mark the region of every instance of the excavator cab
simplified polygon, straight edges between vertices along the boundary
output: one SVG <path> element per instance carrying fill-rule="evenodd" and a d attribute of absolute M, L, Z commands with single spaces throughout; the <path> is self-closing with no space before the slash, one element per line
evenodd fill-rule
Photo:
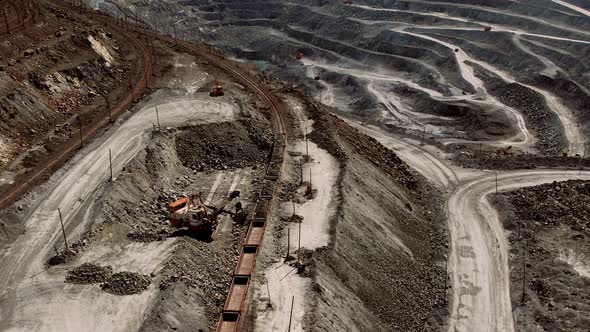
<path fill-rule="evenodd" d="M 224 95 L 224 91 L 222 86 L 220 84 L 216 84 L 210 91 L 210 96 L 213 97 L 223 96 Z"/>
<path fill-rule="evenodd" d="M 206 205 L 203 201 L 202 193 L 197 194 L 182 198 L 168 205 L 169 218 L 170 224 L 176 228 L 187 228 L 190 233 L 210 240 L 217 227 L 218 222 L 217 217 L 222 213 L 227 213 L 233 216 L 234 221 L 243 223 L 246 218 L 241 202 L 237 201 L 235 204 L 235 212 L 225 209 L 233 201 L 240 196 L 240 191 L 233 191 L 217 204 Z"/>

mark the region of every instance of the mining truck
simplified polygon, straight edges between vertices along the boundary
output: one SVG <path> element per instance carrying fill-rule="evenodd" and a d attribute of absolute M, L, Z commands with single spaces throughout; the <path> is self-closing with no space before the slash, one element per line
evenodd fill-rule
<path fill-rule="evenodd" d="M 211 240 L 218 224 L 218 216 L 223 213 L 227 213 L 233 216 L 234 221 L 242 223 L 245 221 L 245 214 L 241 203 L 238 199 L 240 195 L 240 191 L 233 191 L 217 204 L 205 204 L 202 193 L 194 194 L 180 199 L 168 205 L 169 220 L 171 225 L 176 228 L 183 229 L 187 229 L 191 235 L 193 235 Z M 234 212 L 226 209 L 234 200 Z"/>

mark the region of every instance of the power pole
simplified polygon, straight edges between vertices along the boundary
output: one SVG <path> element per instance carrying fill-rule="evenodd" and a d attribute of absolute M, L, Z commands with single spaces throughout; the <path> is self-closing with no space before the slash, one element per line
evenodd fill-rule
<path fill-rule="evenodd" d="M 495 175 L 495 180 L 496 196 L 498 193 L 498 173 L 496 170 Z"/>
<path fill-rule="evenodd" d="M 291 331 L 292 317 L 294 301 L 294 297 L 293 295 L 292 300 L 290 312 L 290 316 L 288 328 L 288 332 L 290 332 Z"/>
<path fill-rule="evenodd" d="M 64 226 L 61 211 L 59 207 L 58 209 L 58 213 L 59 215 L 62 232 L 65 244 L 65 250 L 68 251 L 68 245 L 65 230 Z"/>
<path fill-rule="evenodd" d="M 110 147 L 109 149 L 109 156 L 110 172 L 110 182 L 114 181 L 113 180 L 113 176 L 112 161 L 112 155 Z"/>
<path fill-rule="evenodd" d="M 304 184 L 303 183 L 303 162 L 300 158 L 299 162 L 300 168 L 300 185 Z"/>
<path fill-rule="evenodd" d="M 287 251 L 285 259 L 285 261 L 287 261 L 289 256 L 290 248 L 290 228 L 287 228 Z"/>
<path fill-rule="evenodd" d="M 156 107 L 156 113 L 158 126 L 158 130 L 161 131 L 161 127 L 160 123 L 159 114 L 157 106 Z"/>
<path fill-rule="evenodd" d="M 301 263 L 301 225 L 303 222 L 301 219 L 299 222 L 299 239 L 297 239 L 297 265 L 295 266 L 299 266 Z"/>
<path fill-rule="evenodd" d="M 82 124 L 80 115 L 78 114 L 79 131 L 80 142 L 80 146 L 83 147 L 83 141 L 82 128 Z"/>
<path fill-rule="evenodd" d="M 271 309 L 272 307 L 271 295 L 270 292 L 269 287 L 269 283 L 267 278 L 265 274 L 266 288 L 267 286 L 268 300 L 269 301 L 268 305 Z"/>
<path fill-rule="evenodd" d="M 426 131 L 426 127 L 424 126 L 423 125 L 423 129 L 421 143 L 420 145 L 423 146 L 424 144 Z"/>
<path fill-rule="evenodd" d="M 304 134 L 305 138 L 306 150 L 307 161 L 309 162 L 309 152 L 308 145 L 307 128 L 307 124 L 305 127 L 305 136 Z"/>

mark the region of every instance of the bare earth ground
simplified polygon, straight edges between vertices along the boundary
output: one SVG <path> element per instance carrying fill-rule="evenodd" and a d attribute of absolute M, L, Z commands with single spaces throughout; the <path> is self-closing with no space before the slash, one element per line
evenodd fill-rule
<path fill-rule="evenodd" d="M 0 192 L 10 192 L 14 184 L 23 182 L 29 175 L 40 169 L 69 147 L 80 145 L 80 127 L 87 141 L 90 137 L 90 130 L 102 120 L 109 117 L 108 106 L 114 108 L 127 98 L 131 99 L 131 83 L 135 84 L 143 77 L 144 55 L 131 40 L 132 32 L 124 36 L 120 34 L 126 28 L 116 28 L 93 17 L 59 9 L 50 3 L 43 3 L 41 16 L 37 23 L 23 30 L 4 37 L 0 51 L 0 100 L 2 104 L 0 115 L 2 122 L 0 126 Z M 162 76 L 170 59 L 162 48 L 157 46 L 152 50 L 158 59 L 154 65 L 153 73 L 158 77 Z M 38 184 L 49 176 L 48 172 L 30 186 Z M 6 206 L 11 202 L 3 200 L 2 205 Z M 140 97 L 138 87 L 135 98 Z M 56 171 L 57 165 L 48 171 Z M 133 36 L 137 40 L 142 37 Z"/>
<path fill-rule="evenodd" d="M 590 251 L 590 181 L 566 181 L 547 184 L 504 193 L 492 198 L 497 209 L 503 212 L 501 220 L 508 233 L 510 244 L 510 263 L 511 295 L 514 311 L 516 330 L 521 331 L 587 331 L 590 327 L 590 259 L 588 255 Z M 523 277 L 525 285 L 523 289 Z"/>
<path fill-rule="evenodd" d="M 446 313 L 444 282 L 445 227 L 442 218 L 441 202 L 435 198 L 436 192 L 389 150 L 337 118 L 321 110 L 302 96 L 296 94 L 287 94 L 291 111 L 299 133 L 292 143 L 296 148 L 303 137 L 301 133 L 307 127 L 312 143 L 310 153 L 315 160 L 318 156 L 315 145 L 330 154 L 339 164 L 334 195 L 335 201 L 309 211 L 296 197 L 301 189 L 298 160 L 305 150 L 290 154 L 286 162 L 287 168 L 284 186 L 286 204 L 282 215 L 291 216 L 290 200 L 295 199 L 297 215 L 313 215 L 314 224 L 306 224 L 307 216 L 301 223 L 306 270 L 300 276 L 292 272 L 293 264 L 282 264 L 286 251 L 286 228 L 290 229 L 292 247 L 294 238 L 298 236 L 298 224 L 278 215 L 273 220 L 272 235 L 265 238 L 261 261 L 258 266 L 257 284 L 250 312 L 252 323 L 244 328 L 259 331 L 265 331 L 288 326 L 291 298 L 294 298 L 293 325 L 294 331 L 310 330 L 319 331 L 388 331 L 439 330 L 444 324 Z M 325 217 L 329 224 L 327 244 L 313 248 L 324 235 L 320 225 Z M 333 203 L 336 207 L 336 214 L 324 214 Z M 324 171 L 316 176 L 330 178 L 333 171 Z M 268 306 L 267 280 L 269 285 L 272 308 Z M 319 199 L 314 196 L 308 203 Z M 304 182 L 310 179 L 304 174 Z"/>
<path fill-rule="evenodd" d="M 204 330 L 211 329 L 219 317 L 246 226 L 233 224 L 230 218 L 223 218 L 213 243 L 203 243 L 170 229 L 163 210 L 166 205 L 180 195 L 202 191 L 213 202 L 220 200 L 231 190 L 242 190 L 244 206 L 248 209 L 252 198 L 251 192 L 264 168 L 259 163 L 265 160 L 270 134 L 268 121 L 255 111 L 258 102 L 240 88 L 226 83 L 226 77 L 190 56 L 165 49 L 160 60 L 171 59 L 166 76 L 153 86 L 162 88 L 83 150 L 45 184 L 10 209 L 3 212 L 1 218 L 3 235 L 11 235 L 15 242 L 5 241 L 2 255 L 3 291 L 0 295 L 1 329 L 80 330 L 91 326 L 98 331 L 159 330 L 168 328 L 191 331 L 197 324 Z M 144 293 L 122 297 L 106 293 L 97 285 L 63 284 L 66 272 L 82 263 L 113 266 L 114 272 L 130 271 L 147 275 L 152 281 Z M 54 249 L 64 250 L 56 211 L 61 207 L 69 242 L 78 257 L 64 265 L 46 267 L 47 261 L 54 253 Z M 214 80 L 226 85 L 226 96 L 214 99 L 208 96 L 208 90 Z M 109 148 L 112 152 L 115 181 L 109 184 Z M 156 106 L 159 110 L 162 133 L 151 133 L 157 123 Z M 191 162 L 196 153 L 205 165 L 197 165 Z M 186 127 L 177 132 L 174 127 Z M 206 124 L 220 122 L 212 127 Z"/>

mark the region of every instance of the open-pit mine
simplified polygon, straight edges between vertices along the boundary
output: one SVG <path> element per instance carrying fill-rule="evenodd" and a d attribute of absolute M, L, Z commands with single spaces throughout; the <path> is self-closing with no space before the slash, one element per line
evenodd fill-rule
<path fill-rule="evenodd" d="M 322 331 L 569 332 L 590 331 L 590 161 L 587 138 L 590 133 L 590 0 L 1 0 L 0 14 L 0 331 L 146 331 L 285 332 Z"/>

